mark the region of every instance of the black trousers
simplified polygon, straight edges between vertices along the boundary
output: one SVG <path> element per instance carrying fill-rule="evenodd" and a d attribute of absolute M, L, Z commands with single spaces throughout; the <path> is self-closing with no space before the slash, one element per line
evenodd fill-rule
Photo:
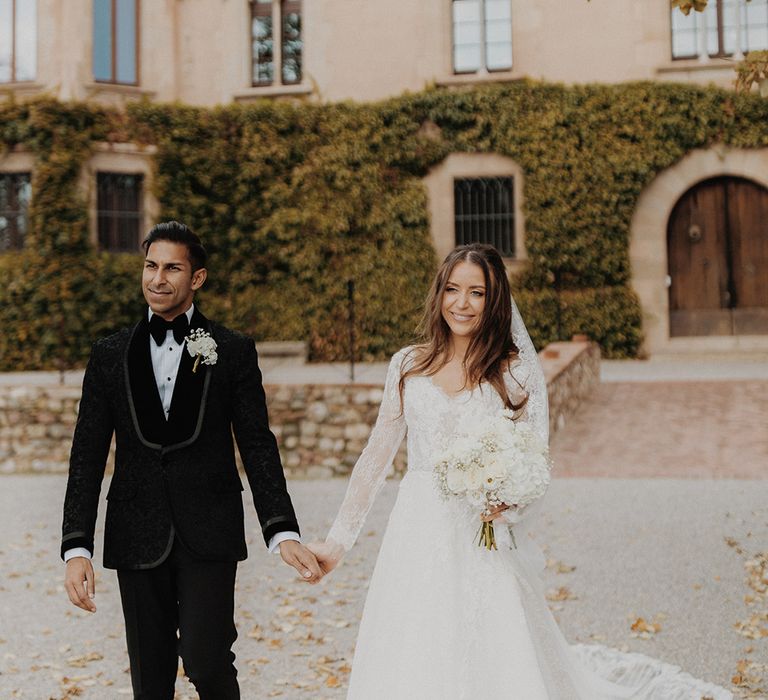
<path fill-rule="evenodd" d="M 234 593 L 237 562 L 213 562 L 196 559 L 180 542 L 177 536 L 169 557 L 156 568 L 144 570 L 117 570 L 126 630 L 127 643 L 134 696 L 137 700 L 173 700 L 179 660 L 181 655 L 185 672 L 195 687 L 201 700 L 239 700 L 240 696 L 231 648 L 237 636 L 234 620 Z"/>

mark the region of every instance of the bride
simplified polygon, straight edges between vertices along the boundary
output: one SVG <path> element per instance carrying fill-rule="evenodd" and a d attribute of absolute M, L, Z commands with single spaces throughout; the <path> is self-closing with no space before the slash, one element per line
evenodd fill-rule
<path fill-rule="evenodd" d="M 370 585 L 359 630 L 348 694 L 350 700 L 476 700 L 483 698 L 526 700 L 674 700 L 731 699 L 730 692 L 681 672 L 679 668 L 638 654 L 623 653 L 597 645 L 568 645 L 548 609 L 540 578 L 544 559 L 528 534 L 540 502 L 524 508 L 503 504 L 484 516 L 457 501 L 445 501 L 439 494 L 433 472 L 436 457 L 466 416 L 497 413 L 506 406 L 548 442 L 547 389 L 535 350 L 511 296 L 503 261 L 492 246 L 473 244 L 456 248 L 443 262 L 430 290 L 422 323 L 423 343 L 397 352 L 391 360 L 377 422 L 351 476 L 345 498 L 325 542 L 310 545 L 326 573 L 334 568 L 354 543 L 406 432 L 409 464 L 388 523 Z M 478 547 L 473 539 L 482 518 L 495 520 L 500 545 L 497 552 Z"/>

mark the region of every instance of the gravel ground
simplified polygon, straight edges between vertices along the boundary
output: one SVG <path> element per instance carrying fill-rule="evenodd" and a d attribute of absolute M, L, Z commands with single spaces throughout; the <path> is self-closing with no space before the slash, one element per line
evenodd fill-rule
<path fill-rule="evenodd" d="M 716 480 L 559 478 L 553 483 L 539 540 L 551 561 L 545 575 L 548 590 L 565 589 L 551 604 L 567 637 L 573 641 L 595 641 L 648 654 L 680 665 L 697 676 L 728 686 L 741 658 L 768 660 L 768 639 L 753 642 L 739 635 L 733 625 L 748 617 L 744 564 L 748 557 L 768 550 L 768 480 Z M 0 556 L 3 578 L 0 588 L 0 698 L 130 698 L 130 684 L 115 573 L 100 569 L 96 602 L 100 610 L 93 617 L 70 606 L 61 584 L 63 566 L 58 559 L 60 511 L 65 482 L 64 476 L 0 476 L 0 510 L 4 535 Z M 244 698 L 343 698 L 366 586 L 398 485 L 389 482 L 375 505 L 359 543 L 339 569 L 314 588 L 295 580 L 291 570 L 263 550 L 251 508 L 252 555 L 239 569 L 237 599 L 240 636 L 235 646 Z M 310 537 L 324 534 L 344 493 L 344 480 L 293 482 L 290 487 L 303 527 Z M 661 624 L 660 630 L 646 639 L 633 636 L 631 625 L 638 617 Z M 178 698 L 196 697 L 182 677 L 178 684 Z"/>

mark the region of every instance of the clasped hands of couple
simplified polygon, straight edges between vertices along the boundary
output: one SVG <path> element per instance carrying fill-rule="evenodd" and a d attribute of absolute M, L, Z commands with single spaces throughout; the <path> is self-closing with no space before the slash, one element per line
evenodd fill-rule
<path fill-rule="evenodd" d="M 280 543 L 280 554 L 283 560 L 298 571 L 302 580 L 315 585 L 326 575 L 336 568 L 344 553 L 342 547 L 331 542 L 312 542 L 305 546 L 293 540 Z M 506 511 L 516 509 L 506 504 L 501 504 L 482 514 L 480 518 L 484 523 L 504 518 Z"/>
<path fill-rule="evenodd" d="M 323 577 L 335 569 L 343 555 L 343 548 L 339 545 L 327 542 L 313 542 L 305 545 L 295 540 L 285 540 L 278 545 L 280 555 L 284 562 L 296 569 L 302 581 L 313 584 L 319 583 Z M 75 557 L 66 562 L 65 587 L 70 601 L 76 606 L 89 612 L 96 612 L 94 600 L 95 592 L 95 575 L 91 560 L 84 557 Z M 486 522 L 502 518 L 510 506 L 502 504 L 481 515 L 481 520 Z"/>
<path fill-rule="evenodd" d="M 280 543 L 280 554 L 283 560 L 298 571 L 303 581 L 313 584 L 317 583 L 326 575 L 336 568 L 343 555 L 343 547 L 329 542 L 312 542 L 305 546 L 294 540 Z M 484 523 L 504 518 L 505 512 L 516 507 L 505 504 L 501 504 L 482 514 L 480 518 Z"/>
<path fill-rule="evenodd" d="M 280 555 L 285 563 L 291 566 L 298 571 L 302 581 L 309 583 L 319 583 L 321 579 L 335 569 L 338 565 L 344 552 L 342 547 L 331 542 L 311 542 L 305 546 L 294 540 L 280 543 Z M 480 515 L 481 520 L 485 523 L 504 518 L 507 510 L 515 510 L 517 506 L 508 506 L 505 502 Z"/>

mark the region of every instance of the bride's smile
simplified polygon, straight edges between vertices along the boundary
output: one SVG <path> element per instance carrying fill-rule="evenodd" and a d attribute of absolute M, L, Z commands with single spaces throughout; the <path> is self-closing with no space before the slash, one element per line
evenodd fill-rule
<path fill-rule="evenodd" d="M 442 300 L 442 315 L 454 336 L 469 336 L 475 332 L 478 321 L 482 316 L 485 306 L 485 281 L 482 268 L 472 262 L 460 262 L 454 268 L 445 289 Z"/>

